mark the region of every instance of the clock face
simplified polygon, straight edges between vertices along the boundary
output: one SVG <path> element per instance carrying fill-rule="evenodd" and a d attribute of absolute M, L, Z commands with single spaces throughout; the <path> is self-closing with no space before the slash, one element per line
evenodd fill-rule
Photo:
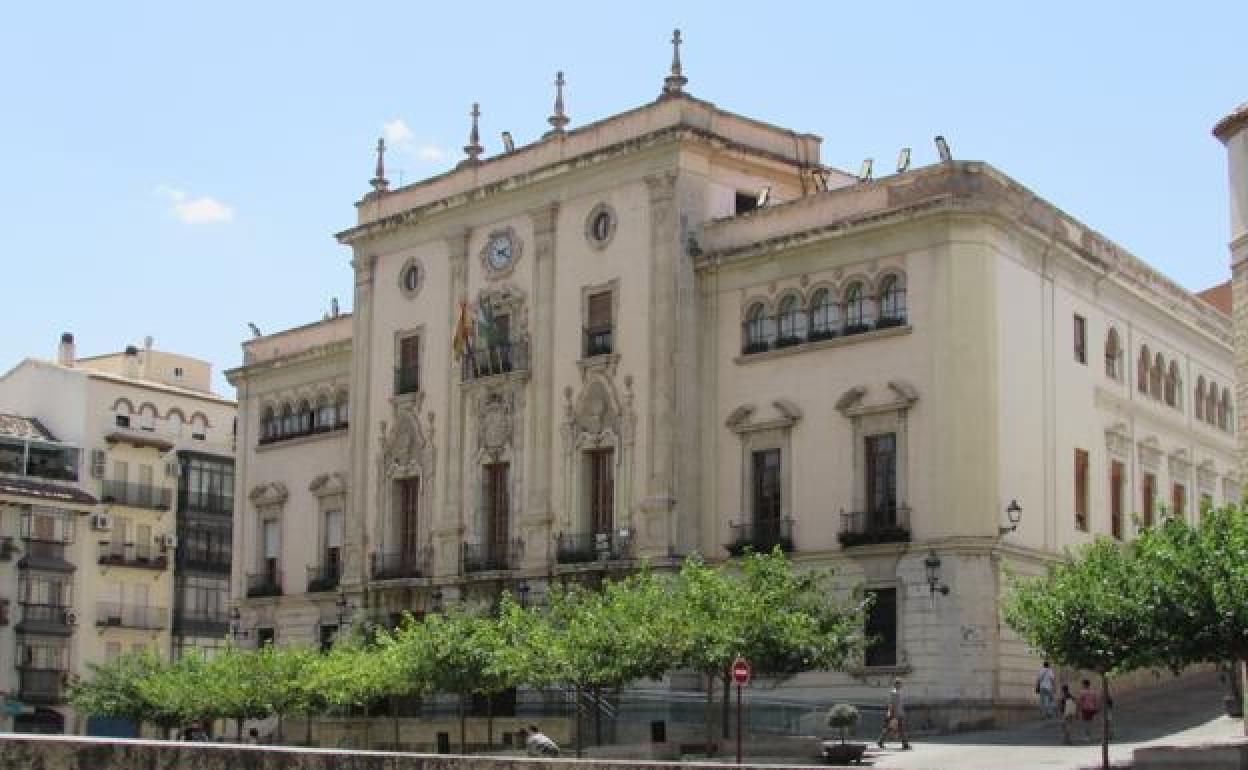
<path fill-rule="evenodd" d="M 498 235 L 493 238 L 488 245 L 487 256 L 490 266 L 496 270 L 501 270 L 506 268 L 510 264 L 513 254 L 513 247 L 510 237 L 503 235 Z"/>

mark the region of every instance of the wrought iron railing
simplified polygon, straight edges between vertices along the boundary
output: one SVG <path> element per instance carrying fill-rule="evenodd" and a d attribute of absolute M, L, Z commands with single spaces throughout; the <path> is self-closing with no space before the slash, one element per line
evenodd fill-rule
<path fill-rule="evenodd" d="M 395 395 L 402 394 L 414 393 L 420 390 L 418 370 L 399 368 L 394 368 L 394 391 Z"/>
<path fill-rule="evenodd" d="M 724 546 L 732 556 L 740 556 L 748 550 L 758 553 L 771 553 L 777 546 L 786 553 L 794 550 L 793 534 L 793 519 L 786 517 L 756 518 L 752 520 L 736 523 L 730 522 L 731 537 L 729 543 Z"/>
<path fill-rule="evenodd" d="M 463 544 L 463 572 L 469 573 L 515 569 L 519 564 L 523 553 L 523 541 L 518 538 L 509 541 Z"/>
<path fill-rule="evenodd" d="M 910 525 L 910 511 L 908 507 L 897 506 L 857 512 L 841 512 L 842 526 L 838 538 L 843 547 L 848 547 L 872 544 L 909 542 L 911 538 Z"/>
<path fill-rule="evenodd" d="M 324 564 L 318 565 L 311 565 L 307 567 L 307 589 L 308 593 L 331 591 L 338 587 L 341 576 L 341 563 L 336 561 L 328 561 Z"/>
<path fill-rule="evenodd" d="M 229 619 L 225 611 L 213 610 L 189 610 L 180 608 L 175 610 L 173 617 L 173 629 L 178 632 L 219 636 L 223 636 L 229 625 Z"/>
<path fill-rule="evenodd" d="M 20 624 L 25 625 L 50 626 L 63 626 L 67 630 L 72 625 L 70 621 L 72 611 L 70 606 L 66 604 L 47 604 L 22 602 Z"/>
<path fill-rule="evenodd" d="M 520 340 L 481 347 L 465 353 L 461 360 L 463 380 L 466 382 L 516 371 L 526 371 L 528 367 L 528 346 Z"/>
<path fill-rule="evenodd" d="M 843 323 L 825 323 L 813 324 L 805 331 L 787 330 L 783 333 L 760 332 L 757 321 L 743 323 L 744 339 L 742 354 L 747 355 L 787 348 L 844 336 L 851 336 L 873 331 L 905 326 L 908 320 L 904 312 L 874 318 L 866 317 Z"/>
<path fill-rule="evenodd" d="M 67 682 L 67 671 L 63 668 L 36 668 L 19 666 L 19 677 L 18 696 L 20 701 L 28 703 L 51 704 L 62 702 L 65 697 L 65 686 Z"/>
<path fill-rule="evenodd" d="M 98 545 L 98 564 L 109 566 L 120 566 L 159 570 L 165 570 L 168 566 L 167 549 L 144 543 L 130 543 L 118 544 L 108 541 L 100 541 Z"/>
<path fill-rule="evenodd" d="M 96 625 L 102 627 L 116 627 L 149 630 L 158 630 L 166 628 L 168 624 L 168 614 L 166 609 L 162 608 L 113 602 L 100 602 L 97 606 Z"/>
<path fill-rule="evenodd" d="M 613 327 L 607 327 L 598 329 L 584 329 L 584 339 L 585 357 L 591 357 L 601 355 L 610 355 L 613 351 Z"/>
<path fill-rule="evenodd" d="M 631 535 L 608 532 L 594 534 L 560 533 L 556 539 L 556 561 L 561 564 L 591 563 L 597 561 L 620 560 L 632 558 L 633 542 Z"/>
<path fill-rule="evenodd" d="M 112 480 L 104 480 L 101 501 L 105 503 L 109 503 L 160 510 L 169 510 L 171 502 L 171 490 L 150 484 L 137 483 Z"/>
<path fill-rule="evenodd" d="M 383 580 L 426 577 L 430 574 L 431 550 L 427 545 L 413 548 L 373 553 L 371 560 L 371 575 L 373 580 Z"/>
<path fill-rule="evenodd" d="M 282 589 L 280 576 L 274 572 L 263 572 L 261 573 L 247 575 L 247 597 L 252 598 L 282 596 Z"/>

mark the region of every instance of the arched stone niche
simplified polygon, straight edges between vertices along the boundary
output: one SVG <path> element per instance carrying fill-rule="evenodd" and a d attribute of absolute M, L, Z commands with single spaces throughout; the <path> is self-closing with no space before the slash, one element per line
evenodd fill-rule
<path fill-rule="evenodd" d="M 420 481 L 418 504 L 418 526 L 423 533 L 430 533 L 434 509 L 434 494 L 436 474 L 435 416 L 431 411 L 422 422 L 416 403 L 398 403 L 394 410 L 394 422 L 388 426 L 384 420 L 380 426 L 378 461 L 379 465 L 376 513 L 374 528 L 378 538 L 378 548 L 382 551 L 396 547 L 399 542 L 399 503 L 396 482 L 417 477 Z"/>
<path fill-rule="evenodd" d="M 624 377 L 623 394 L 619 390 L 609 369 L 583 370 L 583 380 L 579 391 L 567 386 L 564 392 L 564 415 L 562 423 L 562 502 L 558 525 L 563 532 L 574 534 L 590 534 L 589 485 L 585 452 L 612 448 L 614 461 L 613 527 L 617 532 L 624 528 L 634 531 L 632 505 L 636 416 L 633 407 L 633 383 L 631 375 Z M 664 533 L 656 530 L 636 533 L 642 544 L 664 541 Z"/>

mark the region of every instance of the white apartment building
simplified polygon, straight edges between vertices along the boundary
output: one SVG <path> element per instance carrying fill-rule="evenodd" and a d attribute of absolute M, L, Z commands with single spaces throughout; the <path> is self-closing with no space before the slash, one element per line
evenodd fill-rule
<path fill-rule="evenodd" d="M 13 640 L 0 643 L 0 654 L 13 649 L 0 667 L 13 685 L 5 688 L 7 702 L 16 704 L 18 729 L 112 734 L 132 732 L 136 727 L 76 715 L 64 704 L 65 686 L 71 676 L 89 676 L 88 664 L 111 660 L 123 652 L 146 648 L 166 656 L 189 645 L 216 647 L 224 641 L 233 481 L 234 403 L 210 391 L 211 367 L 207 362 L 145 346 L 102 356 L 76 359 L 73 335 L 65 334 L 54 362 L 28 358 L 0 377 L 0 413 L 7 430 L 0 430 L 0 509 L 2 534 L 12 538 L 16 575 L 5 584 L 10 599 Z M 207 536 L 198 529 L 179 547 L 179 523 L 212 514 L 216 519 Z M 202 576 L 204 536 L 216 539 L 208 551 L 218 563 Z M 215 622 L 179 626 L 171 609 L 186 607 L 190 619 Z"/>
<path fill-rule="evenodd" d="M 486 603 L 505 587 L 538 599 L 550 582 L 597 579 L 642 564 L 668 570 L 694 552 L 714 561 L 779 544 L 802 566 L 835 568 L 845 585 L 862 585 L 878 598 L 866 629 L 880 640 L 850 672 L 803 674 L 785 686 L 795 698 L 876 702 L 893 676 L 905 676 L 914 720 L 943 728 L 1009 718 L 1030 703 L 1037 660 L 998 619 L 1008 568 L 1027 573 L 1096 535 L 1127 538 L 1164 511 L 1195 518 L 1202 504 L 1239 499 L 1241 480 L 1235 455 L 1231 318 L 985 162 L 949 160 L 877 179 L 860 179 L 819 162 L 821 138 L 737 115 L 688 94 L 677 57 L 656 101 L 574 129 L 560 99 L 541 140 L 486 157 L 475 110 L 464 161 L 447 173 L 391 190 L 380 158 L 371 191 L 356 204 L 358 223 L 337 236 L 352 252 L 354 313 L 244 342 L 244 363 L 227 374 L 240 389 L 234 587 L 240 634 L 281 644 L 325 641 L 349 617 L 385 621 L 403 610 L 422 613 L 454 601 Z"/>

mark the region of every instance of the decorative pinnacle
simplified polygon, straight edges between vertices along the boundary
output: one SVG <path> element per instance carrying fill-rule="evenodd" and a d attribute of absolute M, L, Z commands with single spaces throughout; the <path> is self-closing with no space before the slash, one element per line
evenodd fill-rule
<path fill-rule="evenodd" d="M 471 164 L 479 163 L 483 148 L 480 143 L 478 122 L 480 116 L 479 103 L 473 103 L 473 107 L 471 113 L 472 121 L 469 139 L 469 144 L 464 147 L 464 151 L 468 157 L 465 162 Z"/>
<path fill-rule="evenodd" d="M 683 94 L 683 87 L 689 80 L 683 75 L 680 57 L 680 46 L 682 42 L 681 34 L 679 29 L 674 29 L 671 42 L 673 46 L 673 54 L 670 74 L 665 78 L 662 92 L 659 98 L 669 98 Z"/>
<path fill-rule="evenodd" d="M 547 120 L 553 128 L 552 133 L 562 133 L 565 127 L 569 122 L 569 118 L 566 116 L 563 95 L 563 88 L 566 82 L 562 71 L 558 71 L 555 79 L 556 95 L 554 106 L 554 113 Z"/>
<path fill-rule="evenodd" d="M 369 181 L 375 192 L 380 193 L 387 191 L 389 183 L 385 176 L 384 163 L 384 155 L 386 150 L 384 138 L 378 138 L 376 149 L 377 158 L 374 178 Z"/>

